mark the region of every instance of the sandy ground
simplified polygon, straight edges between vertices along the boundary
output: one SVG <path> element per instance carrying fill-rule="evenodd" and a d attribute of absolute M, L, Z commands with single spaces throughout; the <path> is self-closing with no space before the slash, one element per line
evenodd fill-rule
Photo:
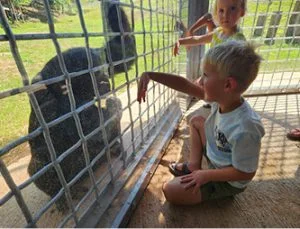
<path fill-rule="evenodd" d="M 186 119 L 182 121 L 178 129 L 148 186 L 136 209 L 130 219 L 128 227 L 136 227 L 141 228 L 154 227 L 168 227 L 172 228 L 179 227 L 211 227 L 215 228 L 222 227 L 300 227 L 300 142 L 294 142 L 287 139 L 285 135 L 289 128 L 300 126 L 299 108 L 300 102 L 300 95 L 291 95 L 287 96 L 280 96 L 255 98 L 249 99 L 249 102 L 262 117 L 266 132 L 261 149 L 259 168 L 254 179 L 245 191 L 235 197 L 217 201 L 210 201 L 194 206 L 176 206 L 166 202 L 161 189 L 163 183 L 174 177 L 169 173 L 167 165 L 171 160 L 179 160 L 183 161 L 187 159 L 189 150 L 189 132 Z M 200 106 L 196 104 L 196 109 Z"/>

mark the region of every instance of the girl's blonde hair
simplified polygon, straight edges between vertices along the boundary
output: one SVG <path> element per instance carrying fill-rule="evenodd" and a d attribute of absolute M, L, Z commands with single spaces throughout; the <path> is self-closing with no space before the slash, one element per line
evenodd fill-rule
<path fill-rule="evenodd" d="M 216 72 L 222 77 L 232 77 L 237 81 L 238 85 L 238 91 L 242 93 L 246 90 L 255 79 L 258 73 L 260 64 L 262 59 L 260 55 L 255 52 L 255 48 L 257 47 L 254 43 L 234 40 L 231 40 L 215 46 L 208 50 L 203 59 L 202 64 L 202 69 L 204 64 L 209 64 L 216 68 Z"/>
<path fill-rule="evenodd" d="M 212 11 L 212 15 L 214 20 L 218 25 L 219 22 L 217 20 L 217 15 L 218 11 L 217 10 L 217 6 L 218 0 L 215 0 Z M 246 13 L 247 5 L 247 0 L 239 0 L 241 3 L 241 7 Z"/>

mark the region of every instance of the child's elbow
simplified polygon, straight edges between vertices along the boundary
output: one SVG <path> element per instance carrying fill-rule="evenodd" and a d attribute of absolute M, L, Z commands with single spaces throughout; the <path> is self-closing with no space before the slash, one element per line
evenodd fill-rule
<path fill-rule="evenodd" d="M 252 180 L 254 177 L 256 173 L 256 171 L 255 171 L 251 173 L 244 173 L 245 179 L 246 180 Z"/>
<path fill-rule="evenodd" d="M 245 172 L 238 169 L 235 170 L 238 171 L 239 175 L 237 176 L 241 179 L 239 180 L 252 180 L 256 173 L 256 171 L 252 172 Z"/>

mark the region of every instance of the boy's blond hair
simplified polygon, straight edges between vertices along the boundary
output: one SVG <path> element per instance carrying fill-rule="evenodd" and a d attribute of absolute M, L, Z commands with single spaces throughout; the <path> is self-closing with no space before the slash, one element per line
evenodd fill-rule
<path fill-rule="evenodd" d="M 241 41 L 231 40 L 218 45 L 208 50 L 203 59 L 202 64 L 202 70 L 204 64 L 209 64 L 216 68 L 216 72 L 220 74 L 221 77 L 233 77 L 237 81 L 238 85 L 238 92 L 242 93 L 247 90 L 250 85 L 255 79 L 258 73 L 260 64 L 262 59 L 260 55 L 255 52 L 255 47 L 254 43 L 247 42 Z"/>
<path fill-rule="evenodd" d="M 219 23 L 217 20 L 217 12 L 218 14 L 217 10 L 217 6 L 218 0 L 215 0 L 212 11 L 212 16 L 215 22 Z M 246 13 L 247 5 L 247 0 L 239 0 L 241 3 L 241 7 Z"/>

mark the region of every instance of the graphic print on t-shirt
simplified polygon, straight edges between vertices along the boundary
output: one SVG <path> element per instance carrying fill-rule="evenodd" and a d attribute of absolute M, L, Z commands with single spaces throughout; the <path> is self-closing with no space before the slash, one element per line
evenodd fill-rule
<path fill-rule="evenodd" d="M 214 133 L 215 135 L 216 143 L 218 150 L 221 150 L 219 151 L 230 153 L 231 151 L 231 146 L 229 142 L 227 140 L 224 134 L 224 133 L 219 130 L 217 124 L 215 127 Z"/>

